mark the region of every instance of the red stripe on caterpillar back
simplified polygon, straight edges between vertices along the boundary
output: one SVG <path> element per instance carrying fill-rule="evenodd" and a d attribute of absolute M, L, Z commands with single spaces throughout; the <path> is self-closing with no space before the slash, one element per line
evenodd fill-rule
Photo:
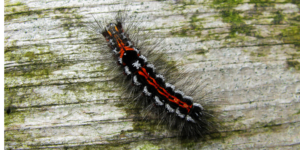
<path fill-rule="evenodd" d="M 193 102 L 193 97 L 187 96 L 182 92 L 174 89 L 176 88 L 171 84 L 166 82 L 163 76 L 155 72 L 155 68 L 153 64 L 147 62 L 147 58 L 143 56 L 138 48 L 134 46 L 134 41 L 133 43 L 123 29 L 122 23 L 118 18 L 116 23 L 110 23 L 103 29 L 102 34 L 105 38 L 108 43 L 108 45 L 117 57 L 118 64 L 122 66 L 124 70 L 125 75 L 131 77 L 133 85 L 134 85 L 140 89 L 146 97 L 150 98 L 151 100 L 160 111 L 167 111 L 169 115 L 172 114 L 176 114 L 177 118 L 182 121 L 184 125 L 179 129 L 185 134 L 194 136 L 195 135 L 203 135 L 201 130 L 205 130 L 202 125 L 206 123 L 201 118 L 203 115 L 203 107 L 199 104 Z"/>

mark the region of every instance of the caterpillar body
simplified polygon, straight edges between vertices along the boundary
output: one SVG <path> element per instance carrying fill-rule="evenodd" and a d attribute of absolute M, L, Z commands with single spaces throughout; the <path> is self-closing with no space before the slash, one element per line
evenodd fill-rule
<path fill-rule="evenodd" d="M 208 133 L 210 129 L 205 117 L 207 117 L 201 104 L 193 102 L 193 97 L 186 95 L 181 90 L 176 90 L 175 86 L 167 82 L 162 74 L 157 73 L 154 64 L 148 62 L 146 56 L 142 55 L 143 50 L 136 46 L 134 42 L 130 38 L 128 33 L 124 28 L 124 18 L 119 14 L 116 18 L 116 22 L 111 22 L 104 26 L 101 25 L 96 21 L 99 27 L 101 28 L 100 33 L 105 39 L 108 46 L 116 58 L 117 64 L 121 66 L 123 72 L 134 86 L 137 89 L 144 95 L 143 102 L 149 105 L 153 105 L 156 110 L 161 114 L 163 113 L 165 117 L 161 117 L 170 127 L 178 129 L 181 136 L 186 137 L 198 137 Z"/>

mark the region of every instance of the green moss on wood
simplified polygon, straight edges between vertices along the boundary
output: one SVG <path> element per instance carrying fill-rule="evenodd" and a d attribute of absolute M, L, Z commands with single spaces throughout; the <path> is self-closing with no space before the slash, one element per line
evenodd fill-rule
<path fill-rule="evenodd" d="M 288 68 L 293 68 L 299 71 L 300 69 L 300 61 L 299 63 L 300 55 L 299 53 L 300 49 L 300 26 L 290 26 L 282 30 L 282 34 L 281 32 L 280 37 L 282 39 L 284 43 L 293 44 L 294 44 L 296 50 L 295 53 L 290 53 L 291 58 L 287 58 L 286 62 L 288 66 Z"/>
<path fill-rule="evenodd" d="M 38 15 L 42 14 L 42 11 L 40 10 L 28 10 L 26 11 L 21 11 L 9 14 L 5 14 L 5 19 L 3 20 L 7 21 L 11 21 L 10 20 L 18 18 L 24 16 L 28 16 L 36 14 Z"/>
<path fill-rule="evenodd" d="M 187 36 L 191 37 L 195 36 L 199 37 L 201 36 L 201 32 L 203 27 L 201 23 L 202 20 L 203 22 L 203 19 L 201 19 L 197 18 L 198 14 L 199 13 L 194 13 L 189 19 L 189 25 L 185 26 L 182 26 L 181 29 L 177 30 L 171 32 L 172 35 L 175 35 L 181 37 L 187 37 Z"/>
<path fill-rule="evenodd" d="M 5 0 L 5 4 L 4 2 L 5 5 L 3 6 L 8 7 L 19 6 L 24 5 L 24 3 L 20 2 L 11 3 L 9 0 Z"/>
<path fill-rule="evenodd" d="M 283 11 L 277 11 L 275 14 L 275 15 L 273 19 L 273 23 L 276 24 L 282 24 L 285 17 L 282 12 Z"/>
<path fill-rule="evenodd" d="M 14 40 L 10 41 L 10 44 L 6 44 L 11 46 L 5 46 L 4 49 L 5 54 L 7 52 L 11 52 L 19 49 L 19 46 L 16 45 L 17 41 L 18 40 Z M 7 38 L 5 41 L 5 45 L 7 42 Z"/>
<path fill-rule="evenodd" d="M 230 29 L 230 35 L 231 37 L 235 37 L 237 33 L 238 34 L 244 34 L 249 36 L 253 34 L 253 31 L 254 27 L 252 25 L 248 25 L 244 23 L 240 23 L 239 25 L 239 23 L 235 24 L 237 23 L 232 23 Z"/>
<path fill-rule="evenodd" d="M 53 19 L 59 19 L 63 22 L 61 26 L 66 30 L 71 30 L 72 28 L 79 27 L 83 27 L 84 25 L 84 24 L 81 19 L 84 17 L 81 15 L 76 14 L 78 7 L 58 7 L 60 8 L 56 8 L 53 10 L 56 15 L 56 16 L 53 17 Z M 70 33 L 69 36 L 71 36 Z"/>
<path fill-rule="evenodd" d="M 270 51 L 270 49 L 262 48 L 261 49 L 254 51 L 256 52 L 252 52 L 251 51 L 250 56 L 257 57 L 263 57 L 267 56 Z"/>
<path fill-rule="evenodd" d="M 225 8 L 229 10 L 230 9 L 237 6 L 237 5 L 242 3 L 244 1 L 242 0 L 213 0 L 213 7 L 219 8 L 220 9 Z"/>
<path fill-rule="evenodd" d="M 294 68 L 299 71 L 300 69 L 300 62 L 296 60 L 287 60 L 287 64 L 290 69 L 291 67 Z"/>
<path fill-rule="evenodd" d="M 14 124 L 23 124 L 25 120 L 25 116 L 30 114 L 27 114 L 29 113 L 18 111 L 14 111 L 8 114 L 9 113 L 6 113 L 4 115 L 4 123 L 5 127 L 13 123 Z"/>
<path fill-rule="evenodd" d="M 45 46 L 47 47 L 35 45 L 36 50 L 34 50 L 39 52 L 40 53 L 36 53 L 32 51 L 28 51 L 24 53 L 19 53 L 9 52 L 5 53 L 5 60 L 8 61 L 13 61 L 22 63 L 26 62 L 30 64 L 24 65 L 19 65 L 12 68 L 9 68 L 11 67 L 5 69 L 5 77 L 22 76 L 29 78 L 38 77 L 46 77 L 51 74 L 51 72 L 55 71 L 64 67 L 73 64 L 70 62 L 66 62 L 57 55 L 48 50 L 49 46 Z M 47 60 L 52 60 L 53 62 L 51 63 L 47 63 Z M 19 51 L 23 48 L 21 47 L 20 46 Z"/>
<path fill-rule="evenodd" d="M 240 15 L 240 12 L 232 9 L 228 10 L 225 10 L 221 11 L 221 17 L 222 17 L 224 22 L 235 24 L 240 24 L 244 23 L 243 19 Z"/>
<path fill-rule="evenodd" d="M 256 5 L 254 6 L 256 9 L 263 8 L 271 6 L 274 6 L 275 5 L 275 1 L 273 0 L 250 0 L 249 4 L 250 3 L 254 3 Z"/>
<path fill-rule="evenodd" d="M 36 57 L 34 53 L 35 52 L 26 52 L 24 56 L 24 57 L 28 57 L 31 62 L 35 57 Z"/>
<path fill-rule="evenodd" d="M 300 46 L 300 26 L 292 26 L 288 27 L 282 30 L 282 35 L 281 33 L 282 38 L 285 43 L 294 44 L 296 45 L 294 46 Z"/>
<path fill-rule="evenodd" d="M 222 16 L 223 21 L 230 24 L 230 30 L 229 37 L 234 37 L 238 34 L 241 34 L 252 35 L 254 27 L 251 25 L 246 24 L 245 21 L 246 17 L 242 17 L 241 14 L 243 12 L 238 11 L 234 9 L 238 4 L 242 3 L 242 0 L 228 0 L 230 1 L 222 0 L 214 0 L 213 3 L 212 7 L 216 8 L 220 10 L 221 18 Z"/>
<path fill-rule="evenodd" d="M 30 10 L 30 8 L 28 6 L 21 2 L 12 3 L 9 1 L 5 1 L 5 12 L 4 19 L 5 21 L 9 21 L 13 19 L 16 19 L 25 16 L 37 15 L 41 15 L 43 13 L 42 10 Z"/>
<path fill-rule="evenodd" d="M 198 49 L 200 50 L 195 50 L 196 52 L 196 54 L 200 55 L 204 55 L 209 51 L 204 49 Z"/>

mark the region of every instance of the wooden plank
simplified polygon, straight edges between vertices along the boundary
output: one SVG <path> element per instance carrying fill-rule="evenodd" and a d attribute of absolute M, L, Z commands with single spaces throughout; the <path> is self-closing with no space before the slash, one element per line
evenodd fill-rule
<path fill-rule="evenodd" d="M 300 86 L 299 81 L 300 21 L 300 4 L 295 1 L 243 1 L 225 2 L 200 0 L 196 1 L 128 1 L 127 9 L 146 17 L 140 18 L 149 31 L 166 35 L 165 43 L 170 45 L 170 50 L 166 52 L 169 61 L 180 60 L 179 70 L 191 70 L 200 74 L 203 79 L 208 79 L 209 86 L 205 90 L 213 92 L 210 100 L 202 103 L 210 103 L 219 121 L 221 137 L 204 141 L 181 141 L 168 131 L 144 120 L 139 120 L 140 114 L 137 109 L 131 109 L 123 105 L 122 90 L 111 80 L 112 74 L 106 69 L 109 58 L 103 56 L 102 48 L 95 43 L 95 35 L 90 33 L 85 25 L 94 20 L 92 15 L 99 17 L 112 18 L 117 11 L 124 8 L 123 4 L 118 1 L 95 1 L 91 0 L 83 1 L 34 1 L 28 0 L 20 2 L 12 1 L 5 1 L 5 125 L 5 149 L 52 148 L 161 149 L 245 149 L 273 148 L 284 149 L 296 149 L 300 143 L 299 135 L 300 131 Z"/>

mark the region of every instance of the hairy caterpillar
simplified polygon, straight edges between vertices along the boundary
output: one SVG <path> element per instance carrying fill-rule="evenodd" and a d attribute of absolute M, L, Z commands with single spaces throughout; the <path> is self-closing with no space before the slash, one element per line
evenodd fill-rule
<path fill-rule="evenodd" d="M 104 25 L 100 22 L 96 21 L 97 25 L 96 29 L 97 33 L 102 35 L 105 39 L 108 46 L 116 58 L 117 63 L 122 69 L 125 76 L 126 74 L 126 79 L 131 82 L 135 89 L 143 94 L 143 98 L 140 99 L 147 106 L 152 106 L 153 110 L 159 114 L 161 119 L 165 122 L 172 128 L 177 128 L 181 136 L 198 137 L 213 131 L 207 120 L 208 115 L 204 111 L 204 109 L 201 104 L 193 102 L 193 98 L 190 96 L 179 90 L 173 85 L 166 81 L 164 76 L 156 72 L 156 68 L 154 64 L 150 63 L 142 53 L 145 53 L 142 47 L 136 46 L 134 41 L 130 38 L 128 29 L 126 31 L 124 22 L 126 17 L 120 13 L 117 14 L 116 20 Z"/>

